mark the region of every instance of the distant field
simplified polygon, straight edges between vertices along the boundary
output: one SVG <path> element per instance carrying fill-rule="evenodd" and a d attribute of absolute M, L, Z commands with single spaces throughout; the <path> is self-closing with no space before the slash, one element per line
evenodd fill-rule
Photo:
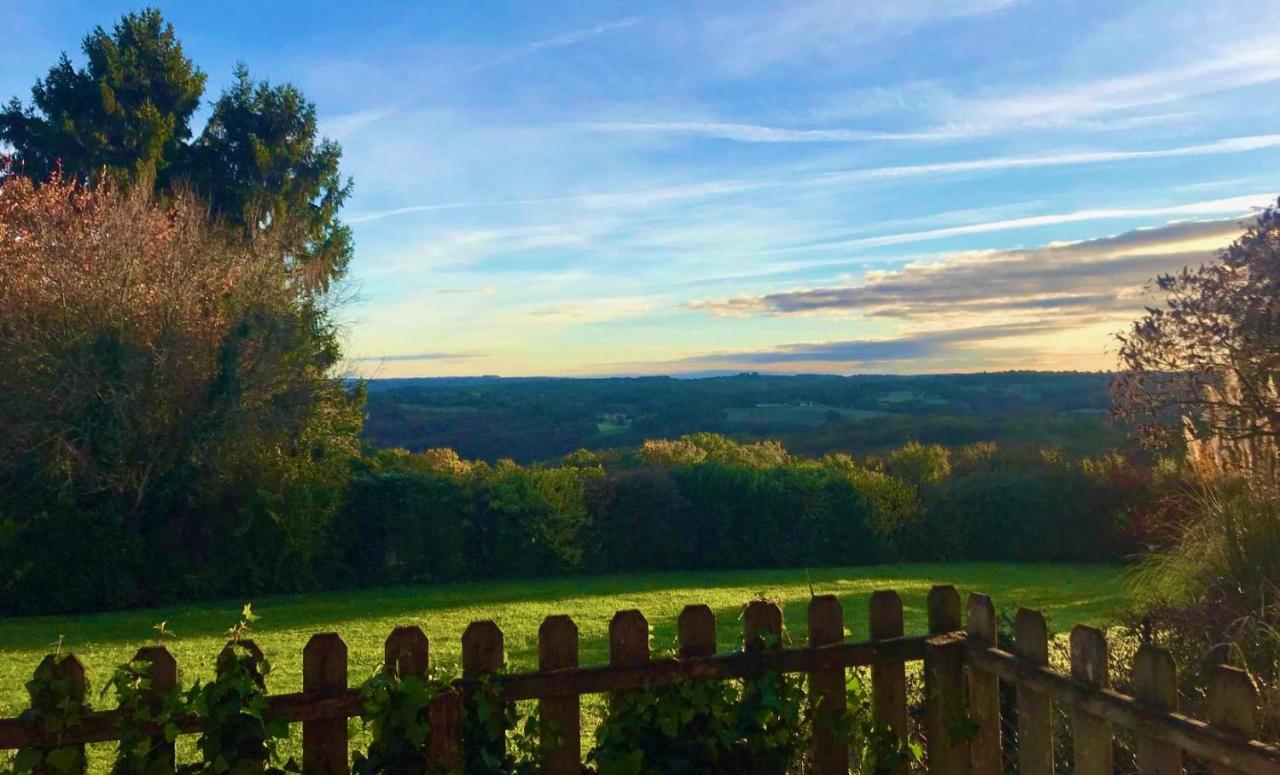
<path fill-rule="evenodd" d="M 802 425 L 816 427 L 828 421 L 828 414 L 833 413 L 845 419 L 863 419 L 884 416 L 885 412 L 860 409 L 849 409 L 816 404 L 762 404 L 752 407 L 734 407 L 725 409 L 726 420 L 731 424 L 763 426 L 767 425 L 790 426 Z"/>
<path fill-rule="evenodd" d="M 804 570 L 650 574 L 411 587 L 266 598 L 252 601 L 259 618 L 254 637 L 275 665 L 268 684 L 272 693 L 300 690 L 301 649 L 312 632 L 337 631 L 348 644 L 353 685 L 367 677 L 381 660 L 383 637 L 397 624 L 419 624 L 429 636 L 434 661 L 456 666 L 460 650 L 459 637 L 469 621 L 492 617 L 505 632 L 508 664 L 527 668 L 536 665 L 536 630 L 544 615 L 568 612 L 580 626 L 582 665 L 607 662 L 607 624 L 614 610 L 639 607 L 651 621 L 655 652 L 673 646 L 675 618 L 684 604 L 706 602 L 717 612 L 720 648 L 734 648 L 740 635 L 740 606 L 761 592 L 783 604 L 789 636 L 798 643 L 806 639 L 805 611 L 809 590 Z M 857 567 L 812 570 L 810 574 L 816 592 L 837 594 L 846 609 L 846 625 L 855 639 L 867 637 L 866 612 L 870 592 L 883 588 L 897 589 L 904 597 L 907 633 L 921 633 L 925 626 L 924 598 L 933 583 L 954 583 L 963 594 L 978 590 L 992 595 L 1000 609 L 1024 605 L 1043 609 L 1054 630 L 1107 619 L 1125 600 L 1119 567 L 975 563 Z M 96 694 L 109 671 L 151 637 L 153 624 L 165 619 L 178 638 L 168 645 L 178 659 L 183 684 L 209 676 L 225 630 L 235 622 L 243 600 L 85 616 L 0 619 L 0 716 L 14 716 L 27 704 L 23 685 L 41 657 L 61 635 L 65 648 L 77 654 L 88 666 L 94 703 L 109 706 L 112 701 Z M 588 726 L 598 709 L 590 702 L 584 705 Z"/>

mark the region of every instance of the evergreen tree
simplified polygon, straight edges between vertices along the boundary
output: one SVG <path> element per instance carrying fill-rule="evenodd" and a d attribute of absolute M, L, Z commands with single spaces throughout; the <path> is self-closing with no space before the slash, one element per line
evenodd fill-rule
<path fill-rule="evenodd" d="M 254 82 L 244 64 L 236 68 L 236 82 L 222 94 L 201 137 L 188 149 L 181 167 L 183 176 L 208 200 L 216 214 L 252 233 L 272 231 L 286 246 L 306 288 L 326 289 L 331 280 L 341 276 L 352 254 L 351 230 L 336 217 L 350 190 L 350 180 L 343 182 L 339 170 L 341 148 L 336 142 L 318 138 L 316 108 L 292 85 L 273 86 L 265 81 Z"/>
<path fill-rule="evenodd" d="M 172 27 L 155 8 L 126 14 L 109 32 L 99 26 L 83 39 L 82 49 L 89 62 L 78 70 L 66 54 L 32 89 L 33 107 L 24 107 L 15 97 L 0 114 L 0 139 L 14 147 L 14 169 L 38 180 L 47 180 L 60 166 L 65 174 L 90 178 L 104 171 L 119 184 L 148 180 L 164 186 L 170 169 L 191 136 L 189 121 L 203 93 L 206 77 L 185 55 Z"/>
<path fill-rule="evenodd" d="M 213 213 L 255 238 L 268 231 L 282 245 L 301 293 L 323 292 L 344 273 L 353 252 L 351 230 L 337 218 L 352 185 L 340 175 L 341 147 L 319 136 L 316 109 L 296 87 L 252 80 L 245 65 L 237 66 L 234 83 L 215 101 L 209 123 L 193 143 L 190 121 L 203 93 L 207 76 L 185 56 L 173 28 L 155 8 L 125 15 L 109 32 L 97 27 L 81 44 L 89 63 L 78 70 L 66 54 L 32 89 L 33 106 L 25 106 L 15 97 L 0 113 L 0 139 L 14 147 L 11 171 L 45 182 L 59 170 L 66 176 L 92 181 L 102 172 L 120 186 L 149 181 L 161 192 L 190 186 L 210 204 Z"/>

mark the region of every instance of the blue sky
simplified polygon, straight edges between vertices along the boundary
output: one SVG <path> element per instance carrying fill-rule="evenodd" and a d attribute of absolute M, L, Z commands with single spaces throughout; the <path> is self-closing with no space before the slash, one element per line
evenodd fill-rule
<path fill-rule="evenodd" d="M 211 100 L 243 60 L 256 76 L 296 83 L 316 102 L 327 134 L 340 141 L 356 190 L 346 212 L 358 240 L 348 303 L 341 310 L 352 368 L 363 375 L 716 373 L 721 371 L 928 372 L 1023 368 L 1111 368 L 1114 333 L 1141 311 L 1149 278 L 1205 259 L 1239 233 L 1241 220 L 1280 191 L 1280 46 L 1274 37 L 1280 9 L 1258 3 L 1025 0 L 707 2 L 225 2 L 160 3 L 192 58 L 209 74 Z M 10 31 L 0 61 L 0 95 L 28 97 L 32 81 L 95 24 L 108 24 L 131 5 L 108 2 L 0 0 Z"/>

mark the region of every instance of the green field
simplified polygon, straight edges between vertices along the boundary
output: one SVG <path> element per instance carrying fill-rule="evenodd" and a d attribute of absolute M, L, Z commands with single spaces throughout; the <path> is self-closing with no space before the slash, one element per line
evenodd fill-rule
<path fill-rule="evenodd" d="M 720 649 L 735 648 L 740 634 L 739 612 L 744 603 L 761 593 L 783 604 L 789 636 L 798 643 L 806 637 L 805 608 L 810 593 L 805 571 L 758 571 L 648 574 L 409 587 L 264 598 L 252 601 L 258 617 L 254 637 L 275 666 L 268 682 L 272 693 L 300 690 L 301 649 L 312 632 L 337 631 L 348 644 L 353 685 L 368 676 L 381 660 L 383 637 L 398 624 L 418 624 L 430 636 L 433 659 L 443 665 L 457 665 L 462 631 L 471 620 L 493 618 L 505 632 L 508 663 L 517 668 L 536 664 L 536 631 L 544 615 L 570 613 L 580 627 L 582 665 L 607 662 L 607 625 L 616 609 L 639 608 L 650 618 L 655 652 L 673 646 L 676 616 L 685 604 L 704 602 L 716 610 Z M 809 574 L 816 593 L 836 593 L 845 607 L 847 628 L 854 639 L 865 639 L 868 597 L 876 589 L 893 588 L 903 595 L 908 635 L 924 631 L 924 597 L 934 583 L 954 583 L 962 593 L 981 591 L 991 594 L 999 608 L 1036 607 L 1044 611 L 1054 629 L 1061 630 L 1080 622 L 1103 622 L 1124 602 L 1125 594 L 1118 566 L 975 564 L 895 565 L 812 570 Z M 236 622 L 242 601 L 81 616 L 0 619 L 0 716 L 15 716 L 27 703 L 23 685 L 43 654 L 59 639 L 87 665 L 95 704 L 109 707 L 111 698 L 97 698 L 97 689 L 108 672 L 151 638 L 153 625 L 164 619 L 177 637 L 168 644 L 179 661 L 183 685 L 210 675 L 226 629 Z M 596 703 L 586 703 L 588 726 Z"/>
<path fill-rule="evenodd" d="M 726 421 L 731 424 L 761 426 L 775 425 L 784 426 L 803 426 L 816 427 L 825 423 L 829 414 L 833 412 L 846 419 L 865 419 L 885 416 L 885 412 L 872 410 L 841 408 L 818 404 L 779 404 L 761 404 L 751 407 L 734 407 L 725 409 Z"/>

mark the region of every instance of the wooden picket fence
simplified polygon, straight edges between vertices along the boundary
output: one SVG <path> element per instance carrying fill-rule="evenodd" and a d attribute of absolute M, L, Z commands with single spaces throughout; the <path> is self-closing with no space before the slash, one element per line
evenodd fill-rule
<path fill-rule="evenodd" d="M 815 596 L 808 606 L 809 643 L 804 647 L 765 646 L 780 643 L 782 611 L 770 601 L 753 601 L 744 609 L 744 649 L 717 654 L 715 614 L 706 604 L 686 607 L 678 618 L 678 657 L 655 659 L 650 654 L 648 622 L 639 610 L 618 611 L 609 625 L 610 663 L 606 666 L 579 666 L 577 625 L 567 616 L 549 616 L 539 629 L 539 670 L 525 673 L 504 673 L 503 633 L 492 621 L 473 622 L 462 635 L 462 677 L 429 708 L 428 759 L 442 771 L 462 771 L 462 717 L 469 695 L 485 675 L 503 701 L 538 700 L 541 730 L 556 730 L 542 738 L 543 771 L 555 775 L 581 773 L 580 696 L 667 684 L 682 679 L 715 680 L 750 678 L 768 670 L 807 674 L 813 716 L 810 766 L 816 775 L 849 772 L 849 747 L 830 720 L 845 709 L 845 668 L 870 667 L 873 713 L 901 734 L 908 734 L 906 663 L 923 660 L 925 688 L 924 731 L 930 773 L 993 775 L 1002 771 L 1000 682 L 1016 686 L 1018 771 L 1040 775 L 1054 770 L 1053 704 L 1071 708 L 1075 771 L 1084 775 L 1111 773 L 1114 726 L 1133 732 L 1140 773 L 1181 773 L 1185 754 L 1208 764 L 1212 773 L 1280 773 L 1280 747 L 1256 739 L 1257 691 L 1248 673 L 1224 666 L 1218 668 L 1209 691 L 1207 723 L 1178 714 L 1175 665 L 1166 650 L 1142 645 L 1132 670 L 1137 696 L 1122 695 L 1109 687 L 1107 645 L 1102 631 L 1081 625 L 1072 630 L 1070 676 L 1049 669 L 1047 624 L 1039 612 L 1021 608 L 1015 620 L 1015 654 L 996 649 L 996 614 L 987 595 L 970 595 L 967 631 L 962 629 L 960 597 L 953 586 L 936 586 L 928 596 L 928 635 L 904 636 L 902 600 L 892 591 L 875 592 L 870 601 L 870 641 L 845 643 L 843 610 L 834 595 Z M 315 634 L 303 649 L 303 692 L 270 697 L 269 716 L 301 724 L 304 773 L 348 773 L 350 757 L 347 719 L 361 715 L 360 693 L 348 685 L 347 647 L 336 633 Z M 84 724 L 52 741 L 18 719 L 0 719 L 0 749 L 105 742 L 118 738 L 116 713 L 108 711 L 89 714 Z M 385 641 L 385 659 L 403 674 L 424 673 L 429 661 L 429 640 L 418 626 L 397 627 Z M 165 691 L 177 684 L 177 662 L 162 645 L 142 649 L 137 657 L 151 662 L 154 691 Z M 83 692 L 83 667 L 71 658 L 64 663 Z M 178 719 L 182 733 L 199 732 L 199 718 Z"/>

